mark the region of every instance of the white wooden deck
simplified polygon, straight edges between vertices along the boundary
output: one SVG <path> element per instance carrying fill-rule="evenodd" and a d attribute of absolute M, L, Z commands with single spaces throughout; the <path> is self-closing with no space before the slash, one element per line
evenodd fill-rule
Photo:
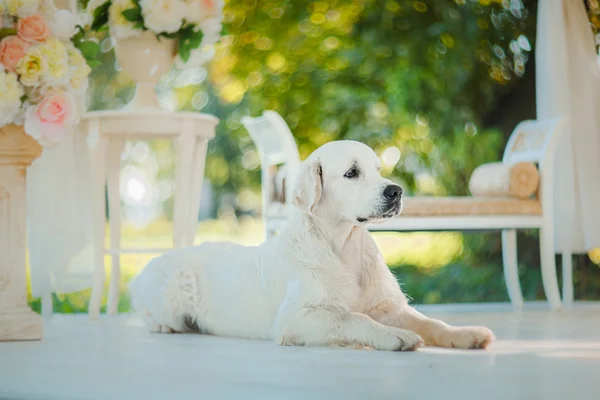
<path fill-rule="evenodd" d="M 466 351 L 425 348 L 413 353 L 393 353 L 364 350 L 278 347 L 270 342 L 192 335 L 148 334 L 135 317 L 126 315 L 92 322 L 85 316 L 56 316 L 45 328 L 45 339 L 40 342 L 0 343 L 0 399 L 100 399 L 104 400 L 131 399 L 353 399 L 503 399 L 600 399 L 600 303 L 577 303 L 573 311 L 547 312 L 545 303 L 526 304 L 526 311 L 515 313 L 505 304 L 419 307 L 422 311 L 455 324 L 483 324 L 494 330 L 498 339 L 488 351 Z"/>

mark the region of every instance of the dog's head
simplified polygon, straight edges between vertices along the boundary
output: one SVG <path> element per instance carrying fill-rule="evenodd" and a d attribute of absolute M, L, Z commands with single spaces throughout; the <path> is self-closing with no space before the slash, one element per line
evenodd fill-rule
<path fill-rule="evenodd" d="M 372 149 L 362 143 L 351 141 L 336 141 L 324 145 L 311 154 L 307 160 L 303 162 L 299 172 L 293 203 L 301 209 L 324 220 L 343 221 L 359 224 L 390 218 L 398 215 L 402 207 L 402 189 L 391 181 L 382 177 L 379 172 L 380 168 L 380 161 Z"/>

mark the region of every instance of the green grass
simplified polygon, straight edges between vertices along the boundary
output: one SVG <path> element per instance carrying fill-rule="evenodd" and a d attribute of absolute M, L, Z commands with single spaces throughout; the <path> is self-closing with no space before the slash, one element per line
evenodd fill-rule
<path fill-rule="evenodd" d="M 462 233 L 373 233 L 374 237 L 380 248 L 388 265 L 395 266 L 405 264 L 411 265 L 418 270 L 437 270 L 450 263 L 461 254 L 463 243 Z M 258 245 L 264 240 L 263 222 L 258 219 L 244 218 L 239 220 L 223 218 L 218 220 L 207 220 L 200 223 L 197 231 L 196 244 L 208 241 L 231 241 L 245 245 Z M 148 248 L 146 247 L 167 248 L 172 245 L 172 224 L 167 221 L 157 221 L 142 229 L 138 229 L 132 226 L 124 226 L 122 233 L 123 247 Z M 121 278 L 119 312 L 129 312 L 131 308 L 127 287 L 130 280 L 156 255 L 148 254 L 123 254 L 121 258 Z M 79 292 L 54 295 L 53 304 L 56 313 L 71 313 L 86 312 L 90 293 L 90 289 Z M 31 298 L 30 286 L 28 288 L 28 298 L 33 309 L 39 312 L 41 305 L 40 299 Z M 107 277 L 104 294 L 106 294 L 110 278 L 111 258 L 108 254 L 105 259 Z M 107 299 L 103 298 L 103 310 Z M 107 234 L 107 244 L 109 239 Z"/>

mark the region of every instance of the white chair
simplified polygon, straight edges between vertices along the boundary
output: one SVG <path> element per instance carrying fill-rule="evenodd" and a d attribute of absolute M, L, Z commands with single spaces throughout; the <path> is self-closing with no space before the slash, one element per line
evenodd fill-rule
<path fill-rule="evenodd" d="M 292 133 L 284 119 L 277 112 L 268 110 L 261 116 L 253 118 L 244 116 L 241 121 L 256 145 L 261 161 L 262 211 L 265 222 L 266 238 L 273 236 L 285 221 L 285 209 L 291 206 L 292 192 L 294 186 L 295 170 L 300 163 L 298 148 Z M 285 170 L 280 171 L 286 173 L 286 178 L 277 179 L 281 176 L 276 169 L 281 166 L 285 166 Z"/>
<path fill-rule="evenodd" d="M 554 249 L 553 204 L 553 162 L 559 136 L 563 130 L 564 120 L 555 119 L 546 121 L 524 121 L 515 128 L 504 151 L 503 162 L 510 164 L 525 161 L 538 163 L 540 178 L 540 187 L 535 199 L 521 200 L 510 198 L 458 197 L 407 197 L 404 202 L 404 210 L 401 216 L 380 224 L 372 224 L 367 227 L 371 231 L 443 231 L 500 230 L 502 235 L 502 245 L 504 272 L 508 292 L 511 302 L 517 310 L 523 307 L 523 298 L 518 275 L 516 229 L 540 229 L 540 241 L 541 265 L 544 290 L 550 307 L 555 310 L 561 308 L 561 299 L 558 287 Z M 571 257 L 565 253 L 563 260 L 563 296 L 566 303 L 572 302 L 573 295 Z M 285 222 L 285 213 L 277 215 L 269 214 L 265 215 L 266 225 Z M 263 179 L 263 198 L 269 198 L 271 180 Z M 261 155 L 265 152 L 262 148 L 264 142 L 254 139 Z M 286 128 L 279 131 L 282 136 L 287 136 L 290 129 Z"/>

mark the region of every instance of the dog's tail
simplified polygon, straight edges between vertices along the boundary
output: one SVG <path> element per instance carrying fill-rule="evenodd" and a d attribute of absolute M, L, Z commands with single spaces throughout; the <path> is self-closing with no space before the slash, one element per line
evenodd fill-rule
<path fill-rule="evenodd" d="M 183 268 L 175 273 L 174 279 L 166 285 L 166 294 L 169 308 L 172 310 L 173 314 L 178 316 L 179 330 L 185 332 L 192 332 L 203 333 L 199 325 L 197 319 L 200 309 L 200 297 L 196 274 L 191 269 Z"/>

